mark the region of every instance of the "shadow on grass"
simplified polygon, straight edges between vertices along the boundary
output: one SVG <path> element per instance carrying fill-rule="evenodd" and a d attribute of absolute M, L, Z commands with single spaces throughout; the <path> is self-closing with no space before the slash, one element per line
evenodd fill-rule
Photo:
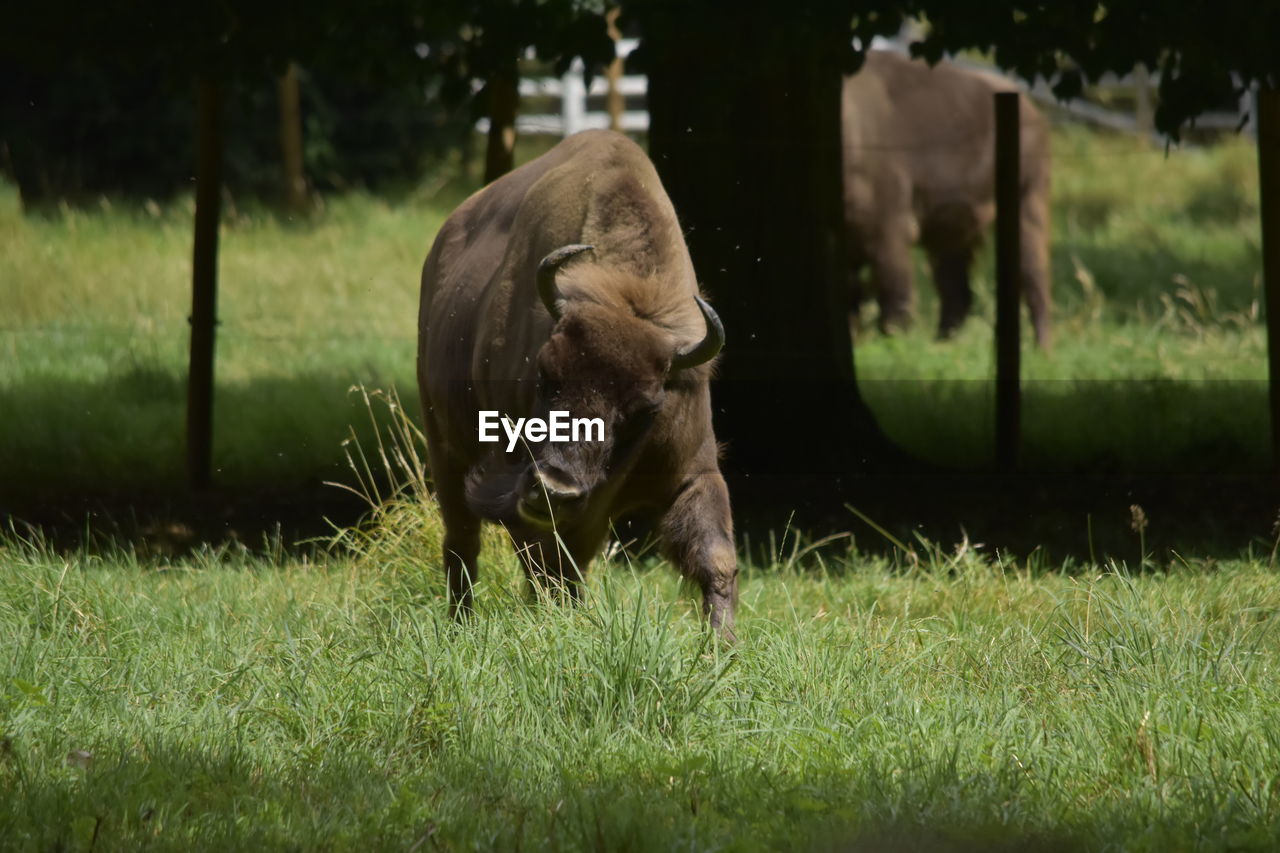
<path fill-rule="evenodd" d="M 1024 471 L 1049 475 L 1209 475 L 1258 473 L 1268 465 L 1268 387 L 1265 381 L 1151 379 L 1110 381 L 1082 380 L 1023 381 L 1022 386 L 1022 441 L 1020 461 Z M 863 380 L 859 387 L 882 428 L 908 452 L 933 464 L 955 470 L 990 470 L 996 459 L 994 382 L 957 380 Z"/>
<path fill-rule="evenodd" d="M 98 538 L 149 539 L 165 552 L 202 541 L 231 539 L 259 545 L 264 534 L 287 542 L 331 532 L 331 524 L 351 525 L 369 508 L 367 503 L 331 482 L 354 487 L 357 481 L 345 452 L 377 454 L 374 419 L 385 418 L 385 411 L 371 410 L 346 381 L 322 374 L 218 384 L 214 406 L 213 489 L 196 494 L 187 487 L 185 452 L 185 380 L 171 371 L 141 367 L 123 371 L 102 382 L 42 379 L 0 390 L 0 411 L 7 413 L 0 425 L 0 515 L 35 525 L 75 544 Z M 417 413 L 417 394 L 408 386 L 402 404 Z M 376 473 L 380 463 L 371 458 L 370 466 Z"/>
<path fill-rule="evenodd" d="M 1267 837 L 1268 829 L 1225 790 L 1179 811 L 1146 796 L 1136 805 L 1125 791 L 1091 798 L 1086 811 L 1067 796 L 1030 792 L 1016 774 L 919 765 L 853 770 L 807 765 L 798 773 L 771 767 L 730 769 L 647 753 L 632 757 L 596 755 L 567 756 L 559 772 L 536 773 L 516 755 L 473 755 L 455 747 L 407 761 L 407 755 L 380 761 L 335 747 L 316 757 L 301 749 L 273 761 L 248 747 L 172 746 L 158 742 L 103 745 L 50 772 L 24 773 L 27 747 L 19 739 L 7 742 L 0 769 L 16 795 L 0 808 L 9 838 L 31 849 L 126 849 L 144 843 L 151 849 L 567 849 L 571 850 L 778 849 L 860 853 L 864 851 L 1072 851 L 1118 845 L 1153 849 L 1190 844 L 1208 830 L 1249 847 Z M 630 766 L 604 771 L 599 761 Z"/>
<path fill-rule="evenodd" d="M 904 462 L 869 459 L 865 471 L 791 470 L 781 463 L 745 472 L 734 467 L 734 425 L 716 425 L 728 448 L 726 465 L 740 531 L 779 530 L 788 525 L 862 531 L 859 547 L 894 549 L 843 508 L 849 502 L 902 539 L 920 533 L 937 542 L 959 541 L 966 534 L 991 548 L 1096 558 L 1114 554 L 1131 561 L 1136 553 L 1129 508 L 1139 504 L 1151 519 L 1146 548 L 1166 560 L 1172 553 L 1226 555 L 1259 542 L 1270 543 L 1280 497 L 1267 462 L 1266 385 L 1259 382 L 1030 382 L 1025 391 L 1023 472 L 1012 476 L 993 471 L 991 384 L 985 382 L 864 382 L 861 390 L 888 437 L 915 457 Z M 373 421 L 388 414 L 368 407 L 346 382 L 320 373 L 219 386 L 215 407 L 214 490 L 193 497 L 184 486 L 184 382 L 173 373 L 137 368 L 102 382 L 40 380 L 0 390 L 0 512 L 78 542 L 98 536 L 150 539 L 165 551 L 204 541 L 230 538 L 257 546 L 265 534 L 287 543 L 356 522 L 368 504 L 327 482 L 355 483 L 345 452 L 364 450 L 372 472 L 381 471 Z M 402 405 L 417 420 L 418 400 L 411 381 L 399 381 Z M 747 391 L 763 399 L 785 399 L 783 388 L 773 395 L 754 388 Z M 796 417 L 797 436 L 808 418 L 822 417 L 821 411 Z"/>
<path fill-rule="evenodd" d="M 1014 473 L 995 468 L 993 383 L 972 381 L 863 381 L 860 390 L 883 431 L 907 455 L 887 459 L 869 458 L 855 475 L 817 465 L 794 471 L 781 461 L 745 471 L 734 468 L 732 425 L 718 424 L 717 434 L 729 445 L 726 465 L 739 531 L 760 541 L 764 533 L 792 526 L 817 534 L 853 530 L 859 549 L 895 554 L 901 543 L 920 552 L 922 539 L 948 547 L 964 542 L 984 543 L 988 551 L 1023 556 L 1038 554 L 1037 562 L 1050 566 L 1067 558 L 1087 563 L 1114 557 L 1134 567 L 1149 561 L 1162 566 L 1186 559 L 1239 557 L 1248 547 L 1268 554 L 1275 542 L 1280 486 L 1269 461 L 1266 382 L 1175 382 L 1161 380 L 1112 382 L 1044 381 L 1024 384 L 1022 466 Z M 1148 520 L 1140 536 L 1134 529 L 1134 506 L 1140 507 Z M 787 400 L 784 390 L 757 394 L 761 400 Z M 851 505 L 885 530 L 864 523 L 844 506 Z M 797 437 L 802 441 L 803 419 L 797 416 Z"/>
<path fill-rule="evenodd" d="M 137 366 L 101 382 L 43 378 L 0 390 L 0 407 L 6 414 L 0 429 L 0 497 L 14 502 L 79 492 L 137 493 L 181 491 L 185 484 L 185 378 L 171 371 Z M 284 378 L 265 378 L 246 383 L 218 383 L 214 402 L 213 479 L 217 485 L 234 489 L 317 486 L 327 480 L 350 482 L 343 446 L 353 434 L 367 450 L 375 446 L 371 419 L 384 413 L 369 410 L 343 378 L 316 373 Z M 417 412 L 417 395 L 413 387 L 401 387 L 405 407 Z"/>

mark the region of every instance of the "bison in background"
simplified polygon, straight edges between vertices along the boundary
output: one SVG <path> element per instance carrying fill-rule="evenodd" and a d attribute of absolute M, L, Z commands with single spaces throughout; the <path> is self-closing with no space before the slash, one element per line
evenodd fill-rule
<path fill-rule="evenodd" d="M 994 215 L 994 92 L 1017 90 L 1003 79 L 942 62 L 933 67 L 889 51 L 868 51 L 863 69 L 845 79 L 842 104 L 844 196 L 848 259 L 855 315 L 866 294 L 860 288 L 861 271 L 869 266 L 872 289 L 879 305 L 881 330 L 888 331 L 911 324 L 915 304 L 910 246 L 918 240 L 927 252 L 940 301 L 939 338 L 949 337 L 965 320 L 973 304 L 969 273 L 975 254 Z M 1024 94 L 1021 101 L 1021 284 L 1039 346 L 1046 349 L 1050 343 L 1049 199 L 1050 187 L 1049 127 L 1045 119 Z"/>
<path fill-rule="evenodd" d="M 445 221 L 425 262 L 421 283 L 418 371 L 430 467 L 445 527 L 444 561 L 453 616 L 470 610 L 483 519 L 498 522 L 509 531 L 531 583 L 576 597 L 583 572 L 606 538 L 611 518 L 648 507 L 661 513 L 659 528 L 665 551 L 682 573 L 700 586 L 709 623 L 731 640 L 738 591 L 728 490 L 719 470 L 709 393 L 710 363 L 724 342 L 720 321 L 699 295 L 693 266 L 674 210 L 647 155 L 625 136 L 608 131 L 587 131 L 568 138 L 546 154 L 502 177 L 470 197 Z M 495 411 L 514 419 L 565 411 L 575 418 L 600 418 L 604 425 L 604 440 L 560 442 L 482 443 L 477 425 L 480 411 Z"/>

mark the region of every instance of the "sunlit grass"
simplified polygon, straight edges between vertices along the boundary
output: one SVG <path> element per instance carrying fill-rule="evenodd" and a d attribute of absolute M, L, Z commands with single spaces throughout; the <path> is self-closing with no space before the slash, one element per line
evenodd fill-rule
<path fill-rule="evenodd" d="M 1275 771 L 1280 725 L 1280 583 L 1265 560 L 1182 566 L 1169 574 L 1133 574 L 1122 564 L 1049 566 L 996 559 L 966 546 L 915 544 L 913 553 L 878 559 L 844 543 L 806 554 L 790 540 L 743 571 L 738 647 L 724 650 L 703 631 L 692 596 L 666 565 L 618 558 L 596 567 L 580 608 L 526 603 L 522 577 L 499 535 L 487 538 L 475 621 L 459 626 L 446 622 L 438 561 L 439 521 L 430 505 L 399 503 L 355 553 L 254 557 L 239 549 L 209 550 L 174 562 L 123 553 L 62 555 L 10 540 L 0 548 L 0 807 L 0 833 L 12 847 L 95 849 L 409 848 L 419 841 L 441 849 L 881 849 L 900 842 L 935 849 L 985 850 L 1000 842 L 1018 849 L 1269 849 L 1280 827 Z"/>
<path fill-rule="evenodd" d="M 189 203 L 121 210 L 64 211 L 55 218 L 20 218 L 13 188 L 0 186 L 0 240 L 7 309 L 0 323 L 0 396 L 5 402 L 3 478 L 8 491 L 37 492 L 82 487 L 121 490 L 168 487 L 181 482 L 189 301 L 191 212 Z M 417 273 L 435 232 L 459 194 L 454 191 L 441 198 L 395 204 L 356 194 L 335 198 L 309 223 L 288 223 L 267 212 L 232 212 L 221 235 L 214 475 L 224 485 L 315 482 L 341 472 L 340 444 L 361 410 L 346 394 L 352 384 L 412 387 L 418 292 Z"/>

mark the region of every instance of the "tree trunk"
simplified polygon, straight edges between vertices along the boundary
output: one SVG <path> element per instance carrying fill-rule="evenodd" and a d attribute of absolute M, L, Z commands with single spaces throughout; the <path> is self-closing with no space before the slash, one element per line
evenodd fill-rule
<path fill-rule="evenodd" d="M 305 213 L 309 205 L 307 186 L 304 169 L 302 119 L 297 64 L 290 63 L 287 70 L 277 81 L 279 100 L 279 131 L 282 159 L 285 202 L 290 211 L 298 214 Z"/>
<path fill-rule="evenodd" d="M 1137 64 L 1132 71 L 1132 77 L 1134 85 L 1135 109 L 1135 124 L 1137 129 L 1141 134 L 1149 136 L 1155 134 L 1153 91 L 1149 72 L 1145 64 Z"/>
<path fill-rule="evenodd" d="M 8 152 L 9 171 L 18 189 L 20 202 L 24 213 L 33 213 L 55 207 L 59 199 L 53 185 L 46 160 L 44 140 L 49 136 L 43 118 L 46 113 L 50 86 L 47 77 L 0 57 L 0 78 L 6 85 L 0 87 L 0 114 L 6 118 L 0 129 L 6 136 L 4 142 Z"/>
<path fill-rule="evenodd" d="M 29 138 L 15 134 L 8 142 L 10 149 L 11 172 L 18 189 L 20 203 L 24 213 L 28 214 L 51 209 L 56 206 L 58 199 L 52 189 L 39 144 Z"/>
<path fill-rule="evenodd" d="M 607 88 L 606 101 L 606 108 L 609 119 L 609 129 L 616 131 L 622 131 L 622 116 L 625 109 L 625 98 L 620 89 L 620 83 L 623 73 L 624 59 L 620 56 L 616 56 L 606 69 Z M 615 7 L 606 13 L 607 32 L 615 44 L 615 52 L 621 37 L 621 33 L 617 25 L 617 20 L 621 11 L 619 7 Z"/>
<path fill-rule="evenodd" d="M 845 495 L 849 472 L 875 464 L 891 451 L 857 391 L 844 285 L 840 134 L 842 73 L 839 60 L 849 37 L 849 23 L 838 14 L 802 16 L 779 9 L 772 21 L 761 15 L 719 15 L 689 5 L 666 17 L 655 14 L 642 22 L 648 66 L 651 155 L 681 218 L 700 278 L 725 324 L 727 341 L 714 394 L 719 436 L 728 443 L 728 468 L 751 480 L 803 489 L 784 498 L 793 505 L 823 486 L 822 502 Z"/>
<path fill-rule="evenodd" d="M 514 166 L 515 121 L 518 102 L 518 74 L 515 66 L 493 72 L 488 78 L 486 88 L 488 100 L 489 126 L 484 179 L 487 184 L 510 171 Z"/>

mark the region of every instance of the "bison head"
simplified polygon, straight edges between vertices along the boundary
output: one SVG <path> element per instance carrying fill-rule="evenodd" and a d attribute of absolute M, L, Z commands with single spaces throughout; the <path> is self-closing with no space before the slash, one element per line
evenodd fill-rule
<path fill-rule="evenodd" d="M 692 342 L 676 340 L 672 330 L 633 310 L 620 310 L 615 301 L 591 299 L 590 276 L 604 270 L 587 270 L 582 277 L 589 285 L 561 311 L 556 276 L 563 264 L 593 247 L 573 244 L 554 251 L 541 262 L 536 278 L 540 298 L 555 322 L 550 337 L 537 353 L 538 389 L 533 415 L 545 418 L 551 411 L 565 411 L 574 419 L 598 419 L 603 425 L 603 439 L 537 443 L 518 448 L 525 455 L 512 491 L 516 512 L 526 523 L 545 528 L 560 523 L 568 523 L 587 512 L 593 504 L 607 505 L 608 494 L 619 485 L 656 425 L 668 415 L 669 381 L 673 373 L 710 361 L 724 343 L 723 327 L 714 311 L 698 296 L 693 297 L 707 327 L 704 336 Z"/>

